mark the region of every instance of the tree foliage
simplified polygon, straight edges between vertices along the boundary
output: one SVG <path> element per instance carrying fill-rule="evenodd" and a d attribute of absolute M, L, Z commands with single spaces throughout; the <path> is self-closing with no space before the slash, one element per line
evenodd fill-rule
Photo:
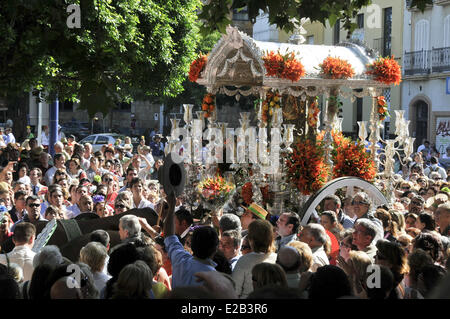
<path fill-rule="evenodd" d="M 0 95 L 28 92 L 33 87 L 46 92 L 58 93 L 60 99 L 80 100 L 80 108 L 88 110 L 90 116 L 99 111 L 106 113 L 119 101 L 129 101 L 137 97 L 164 96 L 175 96 L 183 90 L 182 84 L 186 76 L 190 63 L 195 57 L 199 39 L 196 13 L 200 4 L 199 0 L 51 0 L 47 1 L 31 0 L 0 0 L 0 49 L 2 53 L 0 60 Z M 68 28 L 66 22 L 71 13 L 66 11 L 68 4 L 79 4 L 81 11 L 81 28 Z"/>
<path fill-rule="evenodd" d="M 310 18 L 311 21 L 318 21 L 324 24 L 328 21 L 332 27 L 338 19 L 343 20 L 343 27 L 352 32 L 357 26 L 352 20 L 360 9 L 371 4 L 373 0 L 203 0 L 204 5 L 199 17 L 206 22 L 201 31 L 208 32 L 211 30 L 218 30 L 224 32 L 227 25 L 231 23 L 229 14 L 231 9 L 240 10 L 247 8 L 249 17 L 253 23 L 261 10 L 269 15 L 269 22 L 288 32 L 294 30 L 294 24 L 291 18 Z M 411 6 L 417 6 L 422 12 L 427 4 L 432 4 L 433 0 L 411 0 Z"/>

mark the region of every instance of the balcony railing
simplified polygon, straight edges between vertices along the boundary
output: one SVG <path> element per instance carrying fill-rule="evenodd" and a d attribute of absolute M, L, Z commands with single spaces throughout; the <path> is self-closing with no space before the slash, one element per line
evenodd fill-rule
<path fill-rule="evenodd" d="M 404 71 L 406 76 L 417 75 L 422 75 L 434 73 L 438 73 L 450 71 L 450 46 L 445 48 L 438 48 L 430 50 L 426 50 L 411 52 L 406 52 L 404 57 L 403 64 Z"/>

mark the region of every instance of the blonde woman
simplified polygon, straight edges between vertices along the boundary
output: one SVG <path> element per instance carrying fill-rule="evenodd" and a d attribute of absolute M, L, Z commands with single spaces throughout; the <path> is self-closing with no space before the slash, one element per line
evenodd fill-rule
<path fill-rule="evenodd" d="M 369 273 L 368 268 L 372 263 L 371 259 L 365 252 L 359 251 L 349 251 L 349 258 L 347 262 L 340 256 L 338 258 L 338 266 L 344 270 L 347 275 L 352 286 L 353 292 L 355 296 L 365 299 L 367 299 L 367 294 L 365 290 L 366 279 Z"/>

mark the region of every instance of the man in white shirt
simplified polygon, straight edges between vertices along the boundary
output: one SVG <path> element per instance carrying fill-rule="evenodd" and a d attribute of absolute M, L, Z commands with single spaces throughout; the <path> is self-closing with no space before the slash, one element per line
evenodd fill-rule
<path fill-rule="evenodd" d="M 430 178 L 432 172 L 438 172 L 443 180 L 446 181 L 447 177 L 447 175 L 446 170 L 442 167 L 440 167 L 438 163 L 438 159 L 435 157 L 431 157 L 430 162 L 430 166 L 425 169 L 424 171 L 424 175 Z"/>
<path fill-rule="evenodd" d="M 24 281 L 30 280 L 34 269 L 33 266 L 33 259 L 35 254 L 32 250 L 35 240 L 36 233 L 36 229 L 34 225 L 30 223 L 26 222 L 22 222 L 16 225 L 12 239 L 15 247 L 12 251 L 7 254 L 0 254 L 0 263 L 6 265 L 9 263 L 16 263 L 21 267 L 23 271 Z"/>
<path fill-rule="evenodd" d="M 430 147 L 430 142 L 426 140 L 425 140 L 422 145 L 419 146 L 417 150 L 418 153 L 422 151 L 424 149 L 429 149 Z"/>
<path fill-rule="evenodd" d="M 16 143 L 16 140 L 12 132 L 12 129 L 9 127 L 5 129 L 5 133 L 4 140 L 6 144 L 11 143 Z"/>
<path fill-rule="evenodd" d="M 57 169 L 66 169 L 65 166 L 65 158 L 63 154 L 62 153 L 58 153 L 54 155 L 54 166 L 47 170 L 47 171 L 44 177 L 44 182 L 45 182 L 48 187 L 52 184 L 54 175 Z"/>
<path fill-rule="evenodd" d="M 313 264 L 311 267 L 311 271 L 314 272 L 320 267 L 329 264 L 329 260 L 324 249 L 324 245 L 326 244 L 327 240 L 327 236 L 325 229 L 322 225 L 314 223 L 310 223 L 303 228 L 299 237 L 299 240 L 309 245 L 312 251 L 313 255 Z"/>
<path fill-rule="evenodd" d="M 133 204 L 133 208 L 142 208 L 149 207 L 153 209 L 154 209 L 154 204 L 144 198 L 143 194 L 143 190 L 144 186 L 142 180 L 139 178 L 133 178 L 131 181 L 130 185 L 131 191 L 133 195 L 132 204 Z"/>

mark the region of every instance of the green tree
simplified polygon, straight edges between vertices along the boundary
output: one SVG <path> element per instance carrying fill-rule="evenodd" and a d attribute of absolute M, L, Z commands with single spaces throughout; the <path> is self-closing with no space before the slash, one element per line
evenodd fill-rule
<path fill-rule="evenodd" d="M 119 101 L 129 101 L 137 97 L 166 96 L 175 96 L 183 90 L 183 85 L 190 63 L 195 57 L 199 40 L 198 29 L 196 22 L 200 0 L 81 0 L 77 1 L 51 0 L 47 1 L 29 0 L 0 0 L 0 50 L 2 54 L 0 58 L 0 95 L 19 95 L 34 88 L 47 92 L 58 93 L 60 100 L 68 99 L 80 101 L 80 107 L 87 110 L 91 116 L 98 111 L 105 113 Z M 68 16 L 66 9 L 69 4 L 79 4 L 81 11 L 81 28 L 69 29 L 66 23 Z M 46 96 L 51 101 L 54 96 Z"/>
<path fill-rule="evenodd" d="M 358 26 L 352 20 L 360 9 L 371 4 L 373 0 L 201 0 L 205 4 L 199 17 L 205 21 L 205 25 L 202 28 L 202 32 L 209 32 L 212 30 L 220 30 L 223 34 L 227 25 L 231 23 L 229 14 L 231 9 L 241 10 L 247 8 L 249 17 L 253 23 L 261 10 L 269 14 L 269 22 L 288 32 L 292 31 L 295 26 L 291 18 L 310 18 L 311 21 L 318 21 L 324 24 L 328 21 L 333 26 L 338 19 L 344 20 L 343 27 L 351 32 Z M 434 0 L 411 0 L 411 7 L 417 6 L 422 12 L 427 4 L 432 4 Z"/>

